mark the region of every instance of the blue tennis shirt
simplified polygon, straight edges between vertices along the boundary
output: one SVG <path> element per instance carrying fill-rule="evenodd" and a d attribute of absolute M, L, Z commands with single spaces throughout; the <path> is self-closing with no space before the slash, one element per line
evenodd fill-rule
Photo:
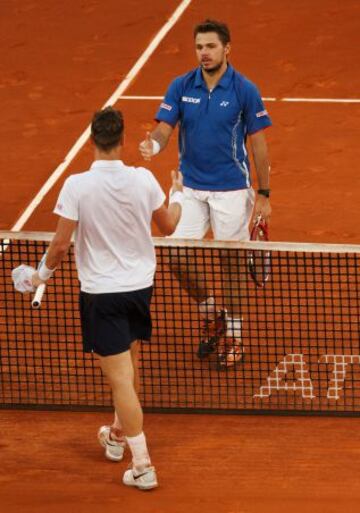
<path fill-rule="evenodd" d="M 170 85 L 165 97 L 156 115 L 156 120 L 165 122 L 174 127 L 179 121 L 179 148 L 180 166 L 184 179 L 184 185 L 194 189 L 216 191 L 225 191 L 249 188 L 251 184 L 250 165 L 246 147 L 247 134 L 252 134 L 271 125 L 271 121 L 256 87 L 252 82 L 228 65 L 227 69 L 214 89 L 210 93 L 202 76 L 201 67 L 175 79 Z"/>

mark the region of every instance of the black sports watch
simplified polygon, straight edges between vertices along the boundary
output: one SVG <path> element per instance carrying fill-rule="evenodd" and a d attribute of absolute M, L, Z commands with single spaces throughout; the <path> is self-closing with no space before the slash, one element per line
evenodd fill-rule
<path fill-rule="evenodd" d="M 270 197 L 270 189 L 259 189 L 258 188 L 257 193 L 264 196 L 268 198 Z"/>

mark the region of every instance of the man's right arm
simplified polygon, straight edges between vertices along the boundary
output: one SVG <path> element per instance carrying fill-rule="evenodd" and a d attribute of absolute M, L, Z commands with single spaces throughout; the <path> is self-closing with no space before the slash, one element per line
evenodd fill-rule
<path fill-rule="evenodd" d="M 153 212 L 152 219 L 163 235 L 171 235 L 175 230 L 181 216 L 183 199 L 183 195 L 182 174 L 177 171 L 171 171 L 172 181 L 172 185 L 168 208 L 165 204 Z"/>
<path fill-rule="evenodd" d="M 180 203 L 174 202 L 167 207 L 164 203 L 160 208 L 153 212 L 152 218 L 156 225 L 159 229 L 163 235 L 167 236 L 172 234 L 175 230 L 178 223 L 180 219 L 182 208 Z"/>
<path fill-rule="evenodd" d="M 177 77 L 169 86 L 163 100 L 160 104 L 157 112 L 155 118 L 158 122 L 157 126 L 152 132 L 148 132 L 145 140 L 140 143 L 139 149 L 142 156 L 145 160 L 149 160 L 155 155 L 164 149 L 167 145 L 171 135 L 181 116 L 181 107 L 180 109 L 184 78 L 182 77 Z"/>
<path fill-rule="evenodd" d="M 157 126 L 151 133 L 147 132 L 145 140 L 141 142 L 139 146 L 139 150 L 144 160 L 151 160 L 152 157 L 164 149 L 167 145 L 174 128 L 166 122 L 160 121 Z"/>

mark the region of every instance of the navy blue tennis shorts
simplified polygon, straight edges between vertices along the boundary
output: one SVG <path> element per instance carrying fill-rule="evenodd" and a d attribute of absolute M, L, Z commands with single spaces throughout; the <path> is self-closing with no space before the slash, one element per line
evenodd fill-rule
<path fill-rule="evenodd" d="M 132 342 L 139 339 L 144 340 L 150 340 L 152 327 L 150 309 L 153 286 L 148 288 L 135 291 L 98 294 L 91 294 L 84 292 L 80 292 L 80 311 L 83 339 L 84 352 L 93 352 L 103 356 L 115 355 L 129 350 Z"/>

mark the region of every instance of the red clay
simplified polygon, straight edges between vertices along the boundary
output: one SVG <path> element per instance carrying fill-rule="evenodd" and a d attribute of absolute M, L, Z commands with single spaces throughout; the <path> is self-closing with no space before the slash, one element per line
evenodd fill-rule
<path fill-rule="evenodd" d="M 159 489 L 147 493 L 127 488 L 119 481 L 130 459 L 128 454 L 123 462 L 117 464 L 105 460 L 101 447 L 97 445 L 96 432 L 99 426 L 110 419 L 110 415 L 89 413 L 13 412 L 1 411 L 2 438 L 1 443 L 2 460 L 0 473 L 1 491 L 1 512 L 58 513 L 68 512 L 84 513 L 129 511 L 159 513 L 261 513 L 265 511 L 269 513 L 321 513 L 358 513 L 359 489 L 359 472 L 355 449 L 360 443 L 357 419 L 188 415 L 147 415 L 146 429 L 154 462 L 158 468 L 160 484 Z"/>
<path fill-rule="evenodd" d="M 0 510 L 6 512 L 117 512 L 121 510 L 152 513 L 218 513 L 327 512 L 358 512 L 359 497 L 358 442 L 358 420 L 338 419 L 260 417 L 148 415 L 146 427 L 155 463 L 159 469 L 162 488 L 148 495 L 123 488 L 118 479 L 125 466 L 105 462 L 93 436 L 104 416 L 96 414 L 50 413 L 0 411 L 1 431 Z M 179 2 L 174 0 L 145 2 L 138 0 L 116 1 L 56 2 L 12 0 L 1 4 L 0 30 L 3 53 L 0 65 L 0 95 L 3 117 L 0 125 L 1 229 L 10 228 L 88 124 L 92 112 L 103 105 Z M 195 66 L 190 30 L 197 21 L 209 16 L 229 21 L 233 36 L 232 64 L 259 85 L 263 96 L 287 97 L 355 98 L 360 89 L 360 76 L 357 71 L 359 40 L 359 2 L 331 0 L 292 2 L 285 0 L 251 0 L 222 2 L 195 0 L 125 94 L 162 95 L 171 79 Z M 275 240 L 359 243 L 357 220 L 360 214 L 358 163 L 360 159 L 358 122 L 360 106 L 355 104 L 267 103 L 275 126 L 267 132 L 272 160 L 273 217 L 270 236 Z M 130 164 L 144 165 L 136 150 L 157 108 L 157 101 L 120 101 L 126 120 L 126 146 L 123 159 Z M 54 230 L 56 220 L 51 211 L 65 174 L 24 227 L 30 230 Z M 150 166 L 166 188 L 169 184 L 169 170 L 177 166 L 176 139 Z M 86 169 L 93 158 L 89 145 L 75 160 L 66 174 Z"/>

